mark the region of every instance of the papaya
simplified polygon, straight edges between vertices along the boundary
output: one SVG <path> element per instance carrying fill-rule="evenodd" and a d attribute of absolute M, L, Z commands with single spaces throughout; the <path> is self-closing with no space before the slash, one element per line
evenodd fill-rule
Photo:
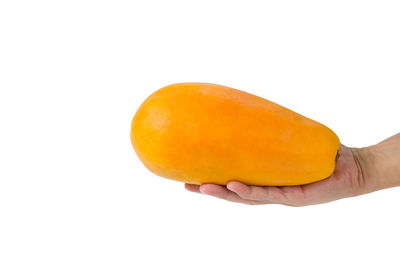
<path fill-rule="evenodd" d="M 276 186 L 299 185 L 315 182 L 329 177 L 335 169 L 335 160 L 340 144 L 339 137 L 327 127 L 273 102 L 243 91 L 219 85 L 203 83 L 179 83 L 164 87 L 153 93 L 141 104 L 132 120 L 130 137 L 134 150 L 143 164 L 156 175 L 178 181 L 194 184 L 214 183 L 224 185 L 233 180 L 251 185 L 266 186 Z"/>

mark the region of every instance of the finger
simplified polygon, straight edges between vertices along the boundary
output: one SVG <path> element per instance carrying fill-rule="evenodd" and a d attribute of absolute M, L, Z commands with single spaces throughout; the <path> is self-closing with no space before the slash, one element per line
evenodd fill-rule
<path fill-rule="evenodd" d="M 194 184 L 190 184 L 186 183 L 185 185 L 185 189 L 191 192 L 200 193 L 199 187 L 201 186 Z"/>
<path fill-rule="evenodd" d="M 236 202 L 240 203 L 253 205 L 254 204 L 260 204 L 255 201 L 243 199 L 240 197 L 235 193 L 229 190 L 224 186 L 213 184 L 204 184 L 200 186 L 200 192 L 204 194 L 216 197 L 222 199 L 227 200 L 232 202 Z"/>
<path fill-rule="evenodd" d="M 277 192 L 275 187 L 270 187 L 250 186 L 240 182 L 232 181 L 227 184 L 227 188 L 238 195 L 243 199 L 255 201 L 259 201 L 265 203 L 281 203 L 282 201 L 281 193 Z"/>

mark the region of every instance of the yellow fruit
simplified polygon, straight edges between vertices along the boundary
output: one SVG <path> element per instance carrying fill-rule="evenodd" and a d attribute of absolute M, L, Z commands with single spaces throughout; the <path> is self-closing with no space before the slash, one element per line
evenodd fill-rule
<path fill-rule="evenodd" d="M 224 185 L 233 180 L 240 181 L 251 185 L 270 186 L 299 185 L 321 180 L 331 175 L 335 167 L 335 158 L 341 142 L 334 132 L 325 126 L 268 100 L 242 91 L 218 85 L 202 83 L 181 83 L 167 86 L 157 91 L 147 98 L 137 111 L 131 124 L 131 140 L 138 157 L 149 170 L 160 176 L 193 184 L 214 183 Z"/>

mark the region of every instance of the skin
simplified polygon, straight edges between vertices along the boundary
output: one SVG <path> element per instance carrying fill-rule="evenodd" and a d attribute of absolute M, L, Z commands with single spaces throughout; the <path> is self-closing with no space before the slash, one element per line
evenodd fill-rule
<path fill-rule="evenodd" d="M 208 195 L 229 201 L 252 205 L 269 204 L 281 204 L 295 207 L 325 203 L 344 198 L 356 196 L 396 186 L 400 186 L 400 133 L 374 145 L 363 148 L 352 148 L 341 145 L 338 156 L 334 173 L 329 177 L 321 181 L 305 185 L 274 187 L 272 186 L 264 187 L 248 185 L 237 181 L 231 181 L 225 186 L 214 184 L 205 184 L 199 185 L 185 184 L 185 188 L 189 191 Z"/>

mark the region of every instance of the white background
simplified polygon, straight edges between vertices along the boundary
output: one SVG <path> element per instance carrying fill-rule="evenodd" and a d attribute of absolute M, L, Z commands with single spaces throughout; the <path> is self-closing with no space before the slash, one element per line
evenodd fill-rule
<path fill-rule="evenodd" d="M 322 205 L 296 208 L 275 205 L 247 206 L 184 191 L 183 184 L 155 176 L 145 169 L 134 153 L 129 137 L 131 119 L 141 102 L 154 91 L 170 83 L 192 81 L 216 83 L 240 89 L 269 99 L 325 124 L 334 130 L 345 145 L 359 147 L 373 144 L 400 131 L 399 121 L 400 59 L 400 3 L 396 1 L 204 1 L 32 1 L 2 0 L 0 7 L 0 266 L 320 266 L 399 266 L 400 189 L 396 188 Z"/>

